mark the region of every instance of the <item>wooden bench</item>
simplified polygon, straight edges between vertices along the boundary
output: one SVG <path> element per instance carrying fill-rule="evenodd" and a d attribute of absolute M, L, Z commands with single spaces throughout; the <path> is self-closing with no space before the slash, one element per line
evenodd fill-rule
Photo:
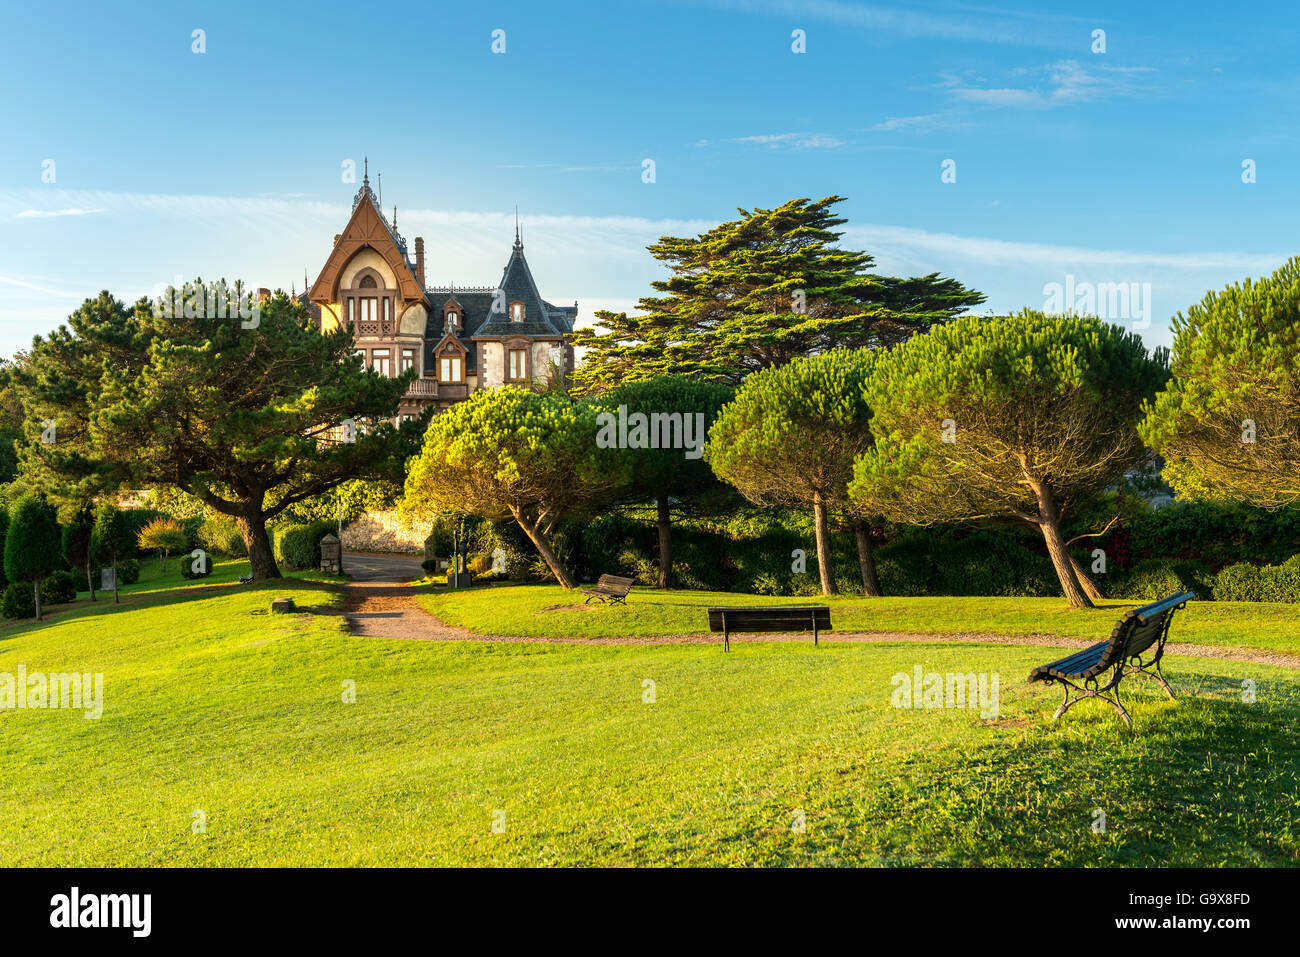
<path fill-rule="evenodd" d="M 812 630 L 815 646 L 820 632 L 832 630 L 828 606 L 773 606 L 766 607 L 708 608 L 710 631 L 723 633 L 724 651 L 729 651 L 730 632 L 776 632 L 780 633 Z"/>
<path fill-rule="evenodd" d="M 1107 702 L 1119 713 L 1128 727 L 1132 727 L 1131 718 L 1119 699 L 1118 686 L 1127 674 L 1143 674 L 1157 681 L 1172 700 L 1175 696 L 1160 670 L 1160 661 L 1174 613 L 1197 596 L 1191 592 L 1181 592 L 1147 605 L 1128 611 L 1115 626 L 1110 638 L 1059 660 L 1036 668 L 1029 676 L 1029 682 L 1061 683 L 1065 698 L 1054 714 L 1057 721 L 1072 705 L 1085 698 L 1098 698 Z M 1148 661 L 1141 657 L 1153 649 Z"/>
<path fill-rule="evenodd" d="M 589 596 L 584 604 L 596 599 L 602 602 L 609 602 L 626 604 L 626 600 L 631 588 L 636 583 L 634 578 L 602 574 L 594 587 L 581 590 L 581 594 Z"/>

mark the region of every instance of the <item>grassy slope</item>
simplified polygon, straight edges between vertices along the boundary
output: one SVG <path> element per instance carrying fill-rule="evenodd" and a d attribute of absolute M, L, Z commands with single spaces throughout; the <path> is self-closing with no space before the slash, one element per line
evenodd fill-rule
<path fill-rule="evenodd" d="M 1185 699 L 1170 705 L 1145 688 L 1127 694 L 1138 733 L 1127 733 L 1104 705 L 1084 702 L 1058 727 L 1049 721 L 1058 694 L 1022 684 L 1043 650 L 1029 647 L 927 644 L 867 645 L 752 644 L 724 656 L 713 646 L 603 646 L 409 642 L 346 636 L 337 617 L 264 615 L 270 596 L 292 591 L 300 604 L 328 604 L 335 596 L 316 582 L 168 591 L 146 580 L 128 605 L 100 617 L 83 617 L 80 603 L 51 624 L 0 630 L 0 671 L 87 669 L 105 672 L 106 710 L 99 722 L 69 711 L 0 711 L 0 858 L 16 864 L 376 864 L 635 863 L 1300 864 L 1300 738 L 1300 672 L 1217 661 L 1178 658 L 1167 671 Z M 891 676 L 919 664 L 933 671 L 997 671 L 1001 677 L 1002 720 L 987 723 L 971 710 L 899 711 L 890 706 Z M 1240 703 L 1240 680 L 1258 682 L 1258 703 Z M 1108 832 L 1092 834 L 1093 808 L 1106 811 Z M 206 811 L 207 833 L 190 833 L 193 810 Z M 789 830 L 795 807 L 807 815 L 807 834 Z M 494 810 L 506 810 L 506 833 L 490 833 Z M 356 681 L 357 703 L 340 701 L 345 679 Z M 656 703 L 642 703 L 644 679 L 656 682 Z"/>
<path fill-rule="evenodd" d="M 843 597 L 796 599 L 689 591 L 660 592 L 652 589 L 634 589 L 626 606 L 584 605 L 578 592 L 566 593 L 554 585 L 477 589 L 421 595 L 421 603 L 441 620 L 479 633 L 529 637 L 594 637 L 624 635 L 645 636 L 708 633 L 706 607 L 722 605 L 828 604 L 832 609 L 832 622 L 837 630 L 901 632 L 926 634 L 977 633 L 1047 635 L 1099 639 L 1107 637 L 1123 612 L 1139 603 L 1108 601 L 1095 610 L 1072 609 L 1061 598 L 921 597 L 870 599 Z M 1176 641 L 1300 653 L 1300 608 L 1295 605 L 1194 601 L 1176 616 L 1171 638 Z"/>

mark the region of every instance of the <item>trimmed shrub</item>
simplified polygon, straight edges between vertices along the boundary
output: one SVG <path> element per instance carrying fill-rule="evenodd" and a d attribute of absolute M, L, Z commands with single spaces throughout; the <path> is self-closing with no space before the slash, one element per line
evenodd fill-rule
<path fill-rule="evenodd" d="M 120 584 L 125 585 L 135 584 L 139 581 L 141 570 L 141 565 L 138 559 L 132 558 L 124 560 L 119 560 L 117 568 Z"/>
<path fill-rule="evenodd" d="M 1213 590 L 1214 599 L 1220 601 L 1242 601 L 1295 603 L 1300 602 L 1300 563 L 1294 557 L 1280 565 L 1269 565 L 1259 566 L 1242 563 L 1227 566 L 1215 576 Z"/>
<path fill-rule="evenodd" d="M 1212 590 L 1207 581 L 1207 571 L 1196 562 L 1165 559 L 1148 559 L 1117 575 L 1108 592 L 1109 597 L 1146 601 L 1155 601 L 1181 591 L 1192 591 L 1207 598 Z M 1104 576 L 1098 576 L 1100 585 L 1104 590 L 1108 587 Z"/>
<path fill-rule="evenodd" d="M 206 578 L 213 573 L 212 554 L 206 554 L 204 562 L 202 563 L 203 571 L 199 572 L 194 571 L 195 559 L 190 551 L 179 556 L 181 574 L 184 579 L 191 580 Z"/>
<path fill-rule="evenodd" d="M 273 545 L 276 559 L 292 568 L 299 569 L 314 569 L 320 566 L 320 539 L 336 529 L 336 523 L 326 520 L 317 520 L 305 525 L 297 524 L 278 525 L 275 530 Z"/>
<path fill-rule="evenodd" d="M 66 570 L 59 570 L 51 573 L 41 580 L 40 590 L 42 604 L 60 604 L 75 600 L 77 589 L 77 575 L 73 572 Z"/>
<path fill-rule="evenodd" d="M 12 582 L 5 589 L 2 602 L 0 602 L 0 611 L 6 619 L 14 619 L 33 618 L 35 614 L 35 603 L 33 590 L 30 582 Z"/>

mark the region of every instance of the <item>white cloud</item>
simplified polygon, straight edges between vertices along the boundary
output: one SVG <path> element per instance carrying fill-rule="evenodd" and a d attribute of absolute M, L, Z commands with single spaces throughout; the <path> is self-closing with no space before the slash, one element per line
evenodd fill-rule
<path fill-rule="evenodd" d="M 1031 85 L 989 87 L 973 85 L 957 77 L 946 76 L 942 85 L 948 87 L 950 94 L 960 101 L 998 107 L 1049 108 L 1113 97 L 1132 97 L 1154 92 L 1154 87 L 1138 80 L 1140 76 L 1154 72 L 1151 68 L 1141 67 L 1085 66 L 1075 60 L 1062 60 L 1036 68 L 1021 68 L 1011 71 L 1011 76 L 1025 76 L 1039 81 Z"/>
<path fill-rule="evenodd" d="M 809 133 L 790 132 L 777 134 L 766 134 L 732 138 L 730 142 L 774 147 L 811 148 L 835 148 L 845 145 L 845 141 L 831 134 L 823 133 Z"/>
<path fill-rule="evenodd" d="M 41 218 L 91 215 L 105 212 L 104 208 L 63 208 L 65 209 L 53 210 L 27 209 L 17 213 L 15 218 Z"/>

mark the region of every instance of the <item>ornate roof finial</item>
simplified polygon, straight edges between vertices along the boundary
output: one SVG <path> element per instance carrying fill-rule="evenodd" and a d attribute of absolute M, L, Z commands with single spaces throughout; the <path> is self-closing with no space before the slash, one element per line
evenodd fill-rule
<path fill-rule="evenodd" d="M 516 229 L 516 234 L 514 246 L 515 250 L 522 250 L 522 245 L 521 236 L 518 213 L 518 207 L 516 203 L 515 211 Z"/>
<path fill-rule="evenodd" d="M 367 186 L 369 185 L 368 176 L 368 156 L 366 156 L 364 160 L 364 168 L 363 185 Z"/>
<path fill-rule="evenodd" d="M 395 204 L 394 208 L 393 221 L 393 229 L 396 230 L 398 225 L 397 216 L 397 208 Z"/>

